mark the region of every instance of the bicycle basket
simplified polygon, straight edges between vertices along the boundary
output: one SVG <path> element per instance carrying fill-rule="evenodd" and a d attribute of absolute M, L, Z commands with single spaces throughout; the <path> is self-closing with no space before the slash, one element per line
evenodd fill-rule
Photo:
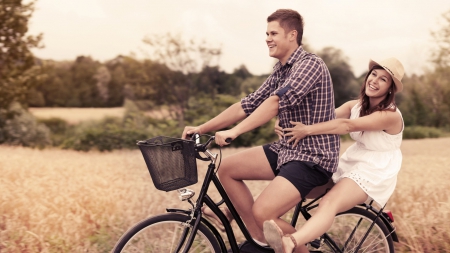
<path fill-rule="evenodd" d="M 197 183 L 198 179 L 195 153 L 195 142 L 188 140 L 162 136 L 142 141 L 137 142 L 145 161 L 154 184 L 157 189 L 164 191 L 170 191 L 178 189 Z"/>

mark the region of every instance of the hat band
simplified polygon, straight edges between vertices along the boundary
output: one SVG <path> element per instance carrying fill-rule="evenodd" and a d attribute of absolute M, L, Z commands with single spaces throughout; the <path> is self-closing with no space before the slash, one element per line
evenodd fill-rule
<path fill-rule="evenodd" d="M 387 67 L 385 66 L 381 66 L 384 68 L 389 71 L 392 76 L 395 76 L 393 72 Z"/>

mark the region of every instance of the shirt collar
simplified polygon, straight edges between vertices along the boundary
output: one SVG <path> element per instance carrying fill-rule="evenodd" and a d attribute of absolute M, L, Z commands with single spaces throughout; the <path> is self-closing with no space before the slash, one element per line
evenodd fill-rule
<path fill-rule="evenodd" d="M 288 59 L 285 65 L 285 66 L 287 65 L 291 66 L 292 65 L 300 59 L 306 52 L 303 48 L 302 46 L 299 46 L 291 55 Z M 276 65 L 275 63 L 274 70 L 277 70 L 283 67 L 280 61 L 278 61 Z"/>

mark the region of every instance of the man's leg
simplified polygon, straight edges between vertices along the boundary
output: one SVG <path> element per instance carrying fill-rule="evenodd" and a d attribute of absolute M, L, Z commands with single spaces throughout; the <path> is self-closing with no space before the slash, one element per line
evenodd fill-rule
<path fill-rule="evenodd" d="M 256 223 L 252 213 L 252 207 L 254 202 L 253 197 L 250 191 L 243 181 L 244 180 L 272 180 L 275 176 L 262 146 L 253 147 L 224 158 L 218 172 L 220 180 L 238 213 L 239 213 L 252 237 L 258 241 L 265 242 L 265 239 L 261 228 Z"/>
<path fill-rule="evenodd" d="M 280 218 L 284 214 L 302 200 L 302 194 L 306 196 L 313 188 L 327 183 L 331 174 L 316 165 L 307 162 L 297 161 L 291 161 L 281 166 L 278 175 L 259 196 L 253 207 L 253 212 L 257 225 L 262 229 L 264 221 L 269 220 L 273 220 L 281 229 L 285 233 L 291 234 L 295 232 L 295 229 L 287 222 Z M 299 245 L 298 252 L 308 252 L 304 245 Z"/>
<path fill-rule="evenodd" d="M 291 225 L 280 218 L 283 215 L 298 203 L 301 201 L 301 195 L 294 185 L 284 177 L 277 176 L 264 190 L 258 197 L 253 207 L 253 213 L 258 226 L 262 229 L 264 221 L 269 220 L 274 220 L 284 233 L 292 233 L 296 231 Z"/>

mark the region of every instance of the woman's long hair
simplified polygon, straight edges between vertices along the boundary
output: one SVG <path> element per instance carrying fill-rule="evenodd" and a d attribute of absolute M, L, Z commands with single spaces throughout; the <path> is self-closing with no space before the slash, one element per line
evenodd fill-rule
<path fill-rule="evenodd" d="M 359 98 L 361 104 L 360 117 L 361 117 L 365 116 L 377 111 L 389 110 L 394 111 L 396 110 L 397 106 L 395 103 L 395 94 L 396 88 L 393 80 L 391 77 L 391 84 L 389 88 L 385 98 L 377 105 L 372 107 L 371 109 L 369 99 L 365 92 L 367 80 L 369 76 L 375 68 L 376 69 L 385 69 L 380 66 L 376 65 L 369 71 L 365 78 L 364 83 L 361 87 Z"/>

